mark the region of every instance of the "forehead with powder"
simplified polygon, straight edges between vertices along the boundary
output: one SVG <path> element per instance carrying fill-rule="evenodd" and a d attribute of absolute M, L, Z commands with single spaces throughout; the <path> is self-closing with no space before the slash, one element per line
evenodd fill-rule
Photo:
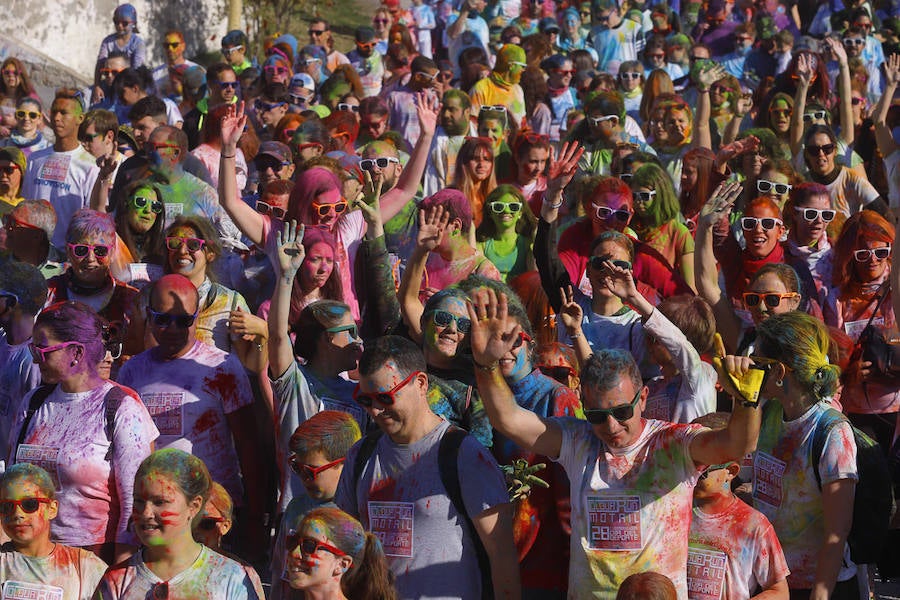
<path fill-rule="evenodd" d="M 173 298 L 176 307 L 182 307 L 188 313 L 193 313 L 198 309 L 199 297 L 197 290 L 191 281 L 185 276 L 178 274 L 170 274 L 162 277 L 154 284 L 151 294 L 151 305 L 158 308 L 162 303 L 163 298 L 168 297 Z"/>

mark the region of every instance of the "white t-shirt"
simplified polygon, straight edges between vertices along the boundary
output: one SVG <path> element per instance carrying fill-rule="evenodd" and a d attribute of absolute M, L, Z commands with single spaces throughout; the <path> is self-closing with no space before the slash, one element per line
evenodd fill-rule
<path fill-rule="evenodd" d="M 66 231 L 73 215 L 78 210 L 89 206 L 90 195 L 99 172 L 95 158 L 87 152 L 80 145 L 73 150 L 65 152 L 55 152 L 51 146 L 31 155 L 22 184 L 22 197 L 32 200 L 48 200 L 55 210 L 57 217 L 57 225 L 51 241 L 52 245 L 64 250 L 66 242 Z"/>
<path fill-rule="evenodd" d="M 90 600 L 96 588 L 107 569 L 107 565 L 93 553 L 83 549 L 56 544 L 50 554 L 44 557 L 30 557 L 15 551 L 11 543 L 6 543 L 0 553 L 0 580 L 2 587 L 1 599 L 6 600 L 31 598 L 53 600 Z"/>
<path fill-rule="evenodd" d="M 611 450 L 595 435 L 590 423 L 572 418 L 552 419 L 562 428 L 562 444 L 558 461 L 564 468 L 570 480 L 572 533 L 570 547 L 569 600 L 614 597 L 623 580 L 631 574 L 651 570 L 668 576 L 675 585 L 679 600 L 687 600 L 686 568 L 694 486 L 700 472 L 690 456 L 690 443 L 704 428 L 698 425 L 672 424 L 654 420 L 643 420 L 644 429 L 634 444 L 624 449 Z"/>
<path fill-rule="evenodd" d="M 204 461 L 213 479 L 224 486 L 236 503 L 240 504 L 243 493 L 238 456 L 226 416 L 252 404 L 253 396 L 246 373 L 237 356 L 196 340 L 193 347 L 181 357 L 171 360 L 161 360 L 156 349 L 150 349 L 135 356 L 122 367 L 118 377 L 120 383 L 137 391 L 160 433 L 156 449 L 176 448 L 192 454 Z"/>

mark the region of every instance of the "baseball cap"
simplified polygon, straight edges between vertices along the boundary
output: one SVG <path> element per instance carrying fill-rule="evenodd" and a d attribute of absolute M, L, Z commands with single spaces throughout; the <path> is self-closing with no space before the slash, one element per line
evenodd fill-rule
<path fill-rule="evenodd" d="M 27 161 L 24 153 L 19 148 L 12 146 L 8 146 L 0 148 L 0 160 L 6 160 L 18 166 L 21 174 L 24 175 L 26 169 Z"/>
<path fill-rule="evenodd" d="M 316 88 L 315 83 L 310 75 L 303 73 L 296 73 L 292 78 L 290 82 L 290 87 L 301 87 L 315 92 Z"/>
<path fill-rule="evenodd" d="M 266 141 L 261 144 L 256 157 L 266 155 L 270 156 L 283 163 L 289 163 L 293 162 L 293 156 L 289 147 L 281 142 L 273 141 Z"/>
<path fill-rule="evenodd" d="M 542 33 L 549 33 L 554 32 L 559 33 L 560 29 L 556 21 L 553 17 L 544 17 L 539 23 L 539 31 Z"/>
<path fill-rule="evenodd" d="M 224 47 L 232 47 L 240 45 L 246 46 L 248 42 L 246 34 L 240 30 L 231 30 L 222 38 L 221 45 Z"/>
<path fill-rule="evenodd" d="M 201 89 L 206 83 L 206 71 L 201 66 L 193 65 L 184 70 L 183 76 L 183 85 L 188 89 L 195 92 Z"/>
<path fill-rule="evenodd" d="M 375 33 L 373 28 L 365 26 L 357 28 L 355 32 L 355 41 L 359 43 L 367 43 L 373 41 L 375 38 Z"/>

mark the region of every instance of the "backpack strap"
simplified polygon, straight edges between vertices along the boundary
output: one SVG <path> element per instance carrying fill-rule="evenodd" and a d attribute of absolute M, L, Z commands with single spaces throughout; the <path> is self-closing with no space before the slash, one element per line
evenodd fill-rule
<path fill-rule="evenodd" d="M 23 444 L 31 422 L 35 414 L 49 396 L 57 388 L 56 384 L 43 385 L 36 388 L 29 400 L 29 402 L 16 444 L 16 452 L 18 447 Z M 15 460 L 15 451 L 13 454 L 13 460 Z"/>
<path fill-rule="evenodd" d="M 493 585 L 489 558 L 471 518 L 466 509 L 462 494 L 459 478 L 458 464 L 460 448 L 468 433 L 461 428 L 451 425 L 443 435 L 439 445 L 438 464 L 441 481 L 447 492 L 449 498 L 457 513 L 462 517 L 464 529 L 468 531 L 474 546 L 481 576 L 482 594 L 483 599 L 493 598 Z"/>
<path fill-rule="evenodd" d="M 104 398 L 104 412 L 105 422 L 104 429 L 109 445 L 105 460 L 112 463 L 115 419 L 118 409 L 122 401 L 127 395 L 125 391 L 117 385 L 113 384 L 113 386 L 107 393 Z"/>
<path fill-rule="evenodd" d="M 377 427 L 363 437 L 357 454 L 354 461 L 351 481 L 353 481 L 355 486 L 358 485 L 365 467 L 372 455 L 382 435 L 382 431 Z"/>
<path fill-rule="evenodd" d="M 822 489 L 821 477 L 819 471 L 819 461 L 822 455 L 826 441 L 832 429 L 840 423 L 847 421 L 846 417 L 838 411 L 832 408 L 828 408 L 820 417 L 817 421 L 813 435 L 813 442 L 811 448 L 810 460 L 813 466 L 815 476 L 818 488 Z"/>

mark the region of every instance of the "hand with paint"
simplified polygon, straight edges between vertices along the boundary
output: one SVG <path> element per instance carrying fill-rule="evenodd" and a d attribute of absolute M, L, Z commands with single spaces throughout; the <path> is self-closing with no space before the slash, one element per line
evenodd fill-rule
<path fill-rule="evenodd" d="M 417 94 L 415 100 L 415 105 L 420 128 L 421 135 L 427 135 L 432 136 L 435 132 L 440 109 L 440 104 L 436 97 L 426 91 Z"/>
<path fill-rule="evenodd" d="M 419 210 L 419 228 L 416 241 L 417 249 L 426 252 L 434 251 L 438 247 L 442 241 L 449 221 L 450 215 L 449 211 L 446 211 L 443 206 L 437 205 L 425 210 Z"/>
<path fill-rule="evenodd" d="M 546 468 L 546 463 L 540 463 L 531 466 L 526 459 L 518 459 L 509 465 L 501 465 L 501 469 L 504 473 L 507 484 L 510 501 L 515 502 L 527 498 L 534 487 L 549 488 L 549 484 L 545 481 L 534 474 Z"/>
<path fill-rule="evenodd" d="M 603 261 L 600 281 L 603 286 L 612 293 L 621 299 L 625 300 L 629 300 L 640 294 L 636 287 L 631 266 L 627 261 L 615 261 L 608 259 Z"/>
<path fill-rule="evenodd" d="M 522 330 L 515 317 L 508 314 L 508 299 L 505 293 L 498 294 L 490 288 L 473 291 L 467 308 L 471 322 L 470 343 L 472 356 L 476 366 L 484 370 L 493 371 L 498 367 L 500 359 L 512 350 L 514 344 L 519 340 Z"/>
<path fill-rule="evenodd" d="M 561 307 L 558 315 L 567 333 L 571 336 L 578 335 L 581 331 L 581 326 L 583 318 L 583 311 L 580 305 L 574 299 L 574 289 L 570 286 L 566 289 L 560 287 Z"/>
<path fill-rule="evenodd" d="M 99 168 L 99 173 L 98 178 L 103 181 L 109 180 L 112 175 L 116 170 L 118 164 L 114 156 L 102 155 L 96 159 L 96 163 Z"/>
<path fill-rule="evenodd" d="M 726 181 L 719 184 L 711 197 L 704 205 L 701 210 L 698 225 L 707 227 L 711 227 L 723 219 L 728 217 L 735 202 L 742 192 L 742 187 L 740 183 L 735 181 Z"/>
<path fill-rule="evenodd" d="M 283 277 L 288 280 L 293 280 L 301 266 L 305 257 L 305 249 L 302 243 L 305 228 L 303 224 L 298 224 L 293 219 L 290 223 L 286 223 L 283 231 L 276 232 L 276 242 L 278 250 L 278 266 Z"/>
<path fill-rule="evenodd" d="M 577 171 L 578 163 L 585 151 L 577 142 L 565 142 L 558 153 L 551 146 L 551 155 L 548 172 L 546 197 L 541 210 L 541 216 L 547 222 L 552 222 L 556 220 L 558 205 L 562 200 L 562 192 L 569 184 Z"/>
<path fill-rule="evenodd" d="M 247 117 L 243 110 L 245 106 L 243 101 L 230 105 L 227 110 L 221 121 L 221 135 L 223 154 L 233 154 L 239 140 L 243 134 L 247 121 Z"/>
<path fill-rule="evenodd" d="M 362 197 L 356 200 L 354 204 L 362 213 L 363 217 L 367 224 L 366 239 L 376 239 L 384 235 L 383 220 L 381 214 L 380 198 L 382 193 L 383 177 L 380 170 L 374 176 L 372 171 L 364 171 L 364 184 L 362 192 Z"/>
<path fill-rule="evenodd" d="M 244 312 L 240 308 L 230 312 L 229 319 L 229 329 L 232 335 L 240 336 L 247 341 L 256 341 L 259 343 L 268 337 L 268 328 L 267 321 L 248 312 Z"/>

